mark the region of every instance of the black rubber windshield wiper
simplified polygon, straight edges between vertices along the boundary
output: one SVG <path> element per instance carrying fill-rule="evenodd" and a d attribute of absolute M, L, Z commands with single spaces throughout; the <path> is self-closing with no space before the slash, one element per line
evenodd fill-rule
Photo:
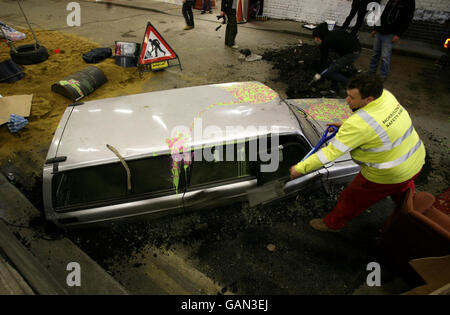
<path fill-rule="evenodd" d="M 309 124 L 313 129 L 320 138 L 320 133 L 317 129 L 317 128 L 313 122 L 311 121 L 312 117 L 306 112 L 303 109 L 292 104 L 289 104 L 294 107 L 295 107 L 296 110 L 301 112 L 304 116 L 304 117 Z"/>

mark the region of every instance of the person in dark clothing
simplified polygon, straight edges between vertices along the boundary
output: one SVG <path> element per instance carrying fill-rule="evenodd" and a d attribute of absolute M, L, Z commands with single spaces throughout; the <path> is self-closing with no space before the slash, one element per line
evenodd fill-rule
<path fill-rule="evenodd" d="M 392 53 L 393 44 L 398 42 L 400 38 L 409 26 L 413 18 L 415 9 L 415 0 L 389 0 L 385 7 L 380 19 L 379 26 L 375 26 L 373 31 L 371 32 L 371 36 L 375 38 L 373 48 L 373 54 L 370 63 L 370 72 L 376 73 L 380 59 L 381 57 L 380 77 L 385 80 L 390 70 L 390 60 Z"/>
<path fill-rule="evenodd" d="M 208 2 L 209 9 L 209 13 L 212 14 L 212 0 L 203 0 L 202 9 L 201 14 L 205 14 L 207 9 L 207 4 Z"/>
<path fill-rule="evenodd" d="M 227 24 L 225 38 L 225 45 L 232 48 L 236 49 L 239 47 L 235 44 L 235 40 L 237 33 L 237 23 L 236 16 L 237 0 L 222 0 L 221 5 L 221 9 L 220 16 L 226 15 L 227 19 Z"/>
<path fill-rule="evenodd" d="M 356 61 L 360 57 L 361 49 L 360 43 L 357 37 L 341 29 L 339 30 L 329 31 L 327 23 L 322 23 L 316 27 L 313 32 L 314 39 L 316 43 L 320 44 L 320 71 L 325 71 L 321 74 L 327 78 L 331 79 L 333 82 L 333 88 L 338 93 L 338 82 L 342 83 L 344 87 L 348 84 L 349 78 L 340 73 L 340 70 Z M 328 55 L 330 50 L 336 51 L 340 57 L 336 61 L 332 62 L 327 69 L 327 65 Z M 315 80 L 320 79 L 321 75 L 316 73 Z"/>
<path fill-rule="evenodd" d="M 186 22 L 186 27 L 185 25 L 184 30 L 189 30 L 194 28 L 194 19 L 193 12 L 194 0 L 182 0 L 183 2 L 182 9 L 182 13 L 184 17 Z"/>
<path fill-rule="evenodd" d="M 358 33 L 359 29 L 363 23 L 367 10 L 367 4 L 370 2 L 375 2 L 377 1 L 367 0 L 353 0 L 351 10 L 345 21 L 342 26 L 342 30 L 346 30 L 356 14 L 357 14 L 357 20 L 355 26 L 351 29 L 351 34 L 355 35 Z M 380 0 L 378 0 L 379 3 Z"/>

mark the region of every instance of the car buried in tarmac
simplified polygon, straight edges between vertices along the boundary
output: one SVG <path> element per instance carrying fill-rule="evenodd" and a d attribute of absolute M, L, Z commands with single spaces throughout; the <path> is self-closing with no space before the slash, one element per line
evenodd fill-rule
<path fill-rule="evenodd" d="M 43 171 L 43 199 L 46 218 L 61 227 L 68 227 L 136 218 L 154 217 L 248 201 L 249 191 L 275 181 L 288 182 L 289 168 L 301 160 L 318 142 L 328 122 L 339 121 L 348 117 L 352 113 L 343 100 L 319 99 L 284 100 L 273 90 L 260 82 L 233 82 L 152 92 L 91 101 L 69 105 L 64 112 L 49 149 Z M 360 170 L 348 153 L 323 168 L 296 181 L 292 193 L 296 193 L 331 182 L 349 182 Z"/>

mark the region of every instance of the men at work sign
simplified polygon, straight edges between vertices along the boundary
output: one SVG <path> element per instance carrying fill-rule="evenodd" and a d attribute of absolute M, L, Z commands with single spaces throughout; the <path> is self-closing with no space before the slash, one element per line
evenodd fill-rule
<path fill-rule="evenodd" d="M 178 57 L 172 49 L 150 22 L 148 22 L 142 45 L 141 51 L 139 56 L 138 63 L 140 65 L 150 65 L 152 70 L 162 69 L 169 66 L 168 61 L 172 59 L 178 59 Z"/>

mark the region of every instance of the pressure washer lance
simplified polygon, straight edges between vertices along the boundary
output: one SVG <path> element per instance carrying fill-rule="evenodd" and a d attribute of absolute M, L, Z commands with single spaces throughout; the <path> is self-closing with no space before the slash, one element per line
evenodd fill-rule
<path fill-rule="evenodd" d="M 223 19 L 222 23 L 217 27 L 216 27 L 215 31 L 218 31 L 221 27 L 223 25 L 227 23 L 226 19 L 226 15 L 225 14 L 223 15 L 219 15 L 215 16 L 217 17 L 217 20 Z"/>
<path fill-rule="evenodd" d="M 321 74 L 316 73 L 313 78 L 308 84 L 309 87 L 311 84 L 320 80 L 323 74 L 325 74 L 328 70 L 328 68 L 326 69 L 320 73 Z"/>

